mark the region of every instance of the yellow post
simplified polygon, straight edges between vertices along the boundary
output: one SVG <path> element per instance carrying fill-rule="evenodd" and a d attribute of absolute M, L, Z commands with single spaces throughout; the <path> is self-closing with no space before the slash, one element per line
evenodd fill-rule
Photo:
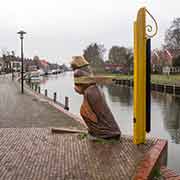
<path fill-rule="evenodd" d="M 138 12 L 137 19 L 134 23 L 134 133 L 133 140 L 135 144 L 138 144 L 145 143 L 146 129 L 146 10 L 145 8 L 141 8 Z"/>
<path fill-rule="evenodd" d="M 150 68 L 149 70 L 150 64 L 150 40 L 146 40 L 153 37 L 157 34 L 157 23 L 153 16 L 149 13 L 145 7 L 139 9 L 136 21 L 134 23 L 134 120 L 133 118 L 134 131 L 133 140 L 134 144 L 138 144 L 145 143 L 146 135 L 146 131 L 149 132 L 150 130 L 150 98 L 149 100 L 150 94 Z M 150 25 L 146 25 L 146 13 L 153 19 L 156 28 L 154 33 L 150 35 L 146 33 L 146 28 L 148 28 L 147 32 L 152 32 L 152 26 Z"/>

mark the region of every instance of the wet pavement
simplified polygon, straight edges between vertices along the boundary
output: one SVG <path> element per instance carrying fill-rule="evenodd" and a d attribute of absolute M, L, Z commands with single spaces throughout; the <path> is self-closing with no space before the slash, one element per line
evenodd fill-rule
<path fill-rule="evenodd" d="M 139 146 L 133 145 L 131 137 L 123 137 L 122 140 L 112 144 L 103 144 L 91 141 L 86 138 L 82 139 L 76 134 L 52 134 L 49 128 L 4 128 L 0 130 L 0 179 L 23 180 L 29 179 L 44 180 L 130 180 L 134 175 L 137 166 L 147 150 L 156 142 L 154 141 L 148 141 L 147 145 Z"/>
<path fill-rule="evenodd" d="M 57 127 L 76 127 L 81 128 L 82 126 L 71 118 L 66 115 L 65 114 L 60 112 L 45 101 L 42 101 L 34 96 L 30 95 L 26 90 L 22 96 L 19 83 L 11 80 L 11 76 L 9 75 L 3 76 L 5 75 L 1 76 L 0 77 L 0 128 L 17 127 L 15 128 L 30 127 L 52 127 L 50 126 Z"/>

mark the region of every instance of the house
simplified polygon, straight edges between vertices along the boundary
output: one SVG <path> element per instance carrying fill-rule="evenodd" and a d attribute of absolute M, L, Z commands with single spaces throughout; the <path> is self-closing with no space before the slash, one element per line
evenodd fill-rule
<path fill-rule="evenodd" d="M 12 68 L 14 72 L 20 72 L 21 68 L 21 61 L 15 60 L 14 60 L 10 62 L 11 64 L 11 70 Z"/>
<path fill-rule="evenodd" d="M 24 60 L 25 70 L 29 72 L 33 71 L 37 71 L 35 70 L 39 69 L 39 66 L 36 61 L 30 59 L 26 59 Z"/>
<path fill-rule="evenodd" d="M 50 66 L 48 62 L 49 61 L 44 60 L 40 60 L 39 63 L 39 68 L 43 71 L 44 71 L 45 74 L 47 74 L 50 68 Z"/>
<path fill-rule="evenodd" d="M 123 64 L 115 64 L 105 63 L 104 67 L 106 71 L 108 71 L 114 73 L 128 73 L 128 69 L 127 65 Z"/>

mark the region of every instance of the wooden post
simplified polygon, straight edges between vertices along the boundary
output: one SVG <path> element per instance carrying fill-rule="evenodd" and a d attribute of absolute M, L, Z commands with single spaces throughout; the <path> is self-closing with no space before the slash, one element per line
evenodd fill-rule
<path fill-rule="evenodd" d="M 38 88 L 36 83 L 35 86 L 35 91 L 37 91 L 37 87 Z"/>
<path fill-rule="evenodd" d="M 69 110 L 69 99 L 66 95 L 65 100 L 65 104 L 64 109 Z"/>
<path fill-rule="evenodd" d="M 164 93 L 166 93 L 166 85 L 164 85 Z"/>
<path fill-rule="evenodd" d="M 34 89 L 34 84 L 32 82 L 32 89 Z"/>
<path fill-rule="evenodd" d="M 124 85 L 124 80 L 122 78 L 121 83 L 121 85 Z"/>
<path fill-rule="evenodd" d="M 45 96 L 49 95 L 48 94 L 48 92 L 46 88 L 45 90 Z"/>
<path fill-rule="evenodd" d="M 176 86 L 177 85 L 173 85 L 173 95 L 176 95 L 176 90 L 175 92 Z"/>
<path fill-rule="evenodd" d="M 124 85 L 127 86 L 127 80 L 124 80 Z"/>
<path fill-rule="evenodd" d="M 41 89 L 39 85 L 38 90 L 39 95 L 41 93 Z"/>
<path fill-rule="evenodd" d="M 54 92 L 54 97 L 53 98 L 54 102 L 56 102 L 57 96 L 56 92 Z"/>

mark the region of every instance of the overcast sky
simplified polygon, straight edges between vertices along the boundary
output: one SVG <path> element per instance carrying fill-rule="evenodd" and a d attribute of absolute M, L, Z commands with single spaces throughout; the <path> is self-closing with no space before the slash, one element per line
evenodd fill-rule
<path fill-rule="evenodd" d="M 133 47 L 133 22 L 136 18 L 137 10 L 141 7 L 145 5 L 157 21 L 159 28 L 157 36 L 153 38 L 152 45 L 153 48 L 160 47 L 163 42 L 165 30 L 170 26 L 170 22 L 176 17 L 180 16 L 180 0 L 12 0 L 2 0 L 0 8 L 0 49 L 15 50 L 16 54 L 19 55 L 20 42 L 16 32 L 22 29 L 27 32 L 24 43 L 25 45 L 24 49 L 26 57 L 32 57 L 37 55 L 41 58 L 44 58 L 52 62 L 56 62 L 61 63 L 70 61 L 72 56 L 82 54 L 83 49 L 93 42 L 96 42 L 104 45 L 107 50 L 114 45 Z"/>

